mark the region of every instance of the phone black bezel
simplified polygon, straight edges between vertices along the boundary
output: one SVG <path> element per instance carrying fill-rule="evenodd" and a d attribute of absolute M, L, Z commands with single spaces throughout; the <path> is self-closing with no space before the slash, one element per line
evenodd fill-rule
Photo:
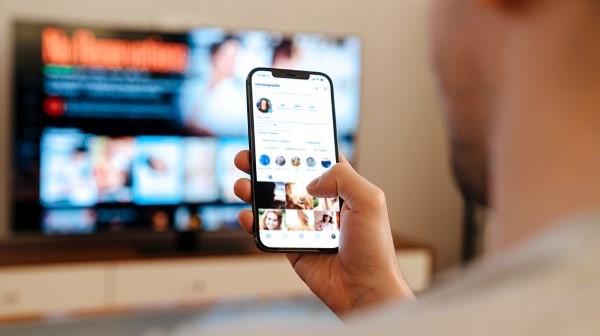
<path fill-rule="evenodd" d="M 315 75 L 322 76 L 328 80 L 330 86 L 330 90 L 334 135 L 335 157 L 336 163 L 340 163 L 339 156 L 336 119 L 333 82 L 327 74 L 315 71 L 306 71 L 286 69 L 259 67 L 250 71 L 246 79 L 247 114 L 248 122 L 248 128 L 249 148 L 250 156 L 252 196 L 253 226 L 253 234 L 256 246 L 262 251 L 267 252 L 282 252 L 305 253 L 336 253 L 340 247 L 330 248 L 291 248 L 293 247 L 278 248 L 268 247 L 261 242 L 259 232 L 259 226 L 258 209 L 256 205 L 255 199 L 256 169 L 256 161 L 254 137 L 253 109 L 254 103 L 252 99 L 252 78 L 254 74 L 259 71 L 269 71 L 274 77 L 287 78 L 301 80 L 308 80 L 311 75 Z M 343 201 L 340 198 L 340 207 Z"/>

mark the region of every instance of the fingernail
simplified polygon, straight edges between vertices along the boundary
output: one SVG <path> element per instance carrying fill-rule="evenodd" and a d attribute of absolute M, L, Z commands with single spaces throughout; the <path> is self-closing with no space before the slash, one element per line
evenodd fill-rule
<path fill-rule="evenodd" d="M 307 189 L 314 189 L 318 184 L 320 180 L 320 177 L 315 179 L 307 185 Z"/>

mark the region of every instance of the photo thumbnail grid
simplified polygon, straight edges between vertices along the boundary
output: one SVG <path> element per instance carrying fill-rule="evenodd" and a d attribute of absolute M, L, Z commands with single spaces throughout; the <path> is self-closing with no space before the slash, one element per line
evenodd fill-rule
<path fill-rule="evenodd" d="M 279 230 L 296 231 L 334 231 L 339 230 L 339 225 L 340 206 L 338 197 L 328 198 L 320 198 L 310 195 L 306 190 L 306 185 L 302 183 L 282 182 L 257 182 L 256 187 L 256 204 L 259 210 L 259 226 L 261 230 L 266 230 L 275 231 Z"/>
<path fill-rule="evenodd" d="M 259 209 L 259 229 L 262 231 L 332 231 L 334 232 L 339 231 L 340 212 L 331 210 L 302 210 L 280 209 Z"/>

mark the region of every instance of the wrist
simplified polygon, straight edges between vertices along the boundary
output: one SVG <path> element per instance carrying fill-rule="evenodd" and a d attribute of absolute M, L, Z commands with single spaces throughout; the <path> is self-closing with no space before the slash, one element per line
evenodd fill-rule
<path fill-rule="evenodd" d="M 338 313 L 338 315 L 348 315 L 357 311 L 366 310 L 389 302 L 400 301 L 407 301 L 415 300 L 414 294 L 400 273 L 395 272 L 385 279 L 380 277 L 378 281 L 368 286 L 364 286 L 353 295 L 349 307 L 343 311 Z"/>
<path fill-rule="evenodd" d="M 356 301 L 356 307 L 364 307 L 366 308 L 391 301 L 406 300 L 410 299 L 411 300 L 415 298 L 413 293 L 406 282 L 401 275 L 395 275 L 388 280 L 380 283 L 374 286 L 373 290 L 363 293 Z"/>

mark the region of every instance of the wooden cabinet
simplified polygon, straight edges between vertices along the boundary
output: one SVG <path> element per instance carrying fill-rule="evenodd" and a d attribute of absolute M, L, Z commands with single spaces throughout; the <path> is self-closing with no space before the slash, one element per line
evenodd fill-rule
<path fill-rule="evenodd" d="M 0 320 L 6 320 L 56 314 L 86 312 L 99 312 L 117 309 L 134 309 L 139 307 L 178 304 L 196 304 L 214 302 L 220 300 L 282 298 L 309 295 L 310 291 L 297 276 L 284 255 L 250 255 L 233 257 L 204 257 L 179 259 L 101 262 L 48 266 L 0 267 Z M 416 292 L 425 289 L 431 280 L 432 256 L 425 248 L 398 251 L 398 261 L 409 284 Z"/>

